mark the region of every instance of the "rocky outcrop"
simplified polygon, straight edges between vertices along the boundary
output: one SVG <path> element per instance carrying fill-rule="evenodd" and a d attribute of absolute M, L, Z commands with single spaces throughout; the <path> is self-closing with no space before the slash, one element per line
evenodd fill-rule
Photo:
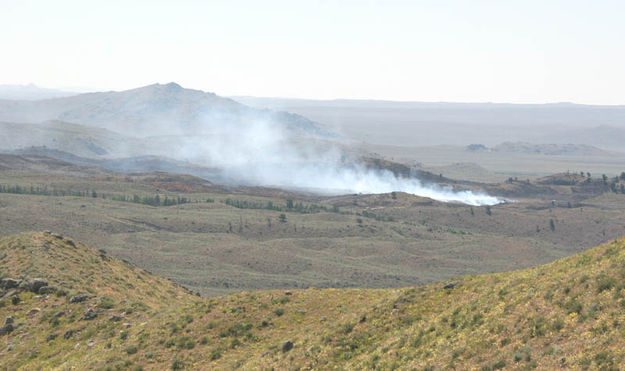
<path fill-rule="evenodd" d="M 447 284 L 442 288 L 446 289 L 452 289 L 456 287 L 461 282 L 457 281 L 452 281 L 454 282 L 451 282 Z"/>
<path fill-rule="evenodd" d="M 14 329 L 14 324 L 13 326 L 14 320 L 12 316 L 10 316 L 6 318 L 3 326 L 1 327 L 0 328 L 0 336 L 5 335 L 11 333 Z"/>
<path fill-rule="evenodd" d="M 22 281 L 17 279 L 11 278 L 3 278 L 0 282 L 0 289 L 5 290 L 14 289 L 12 288 L 17 288 L 21 282 Z"/>
<path fill-rule="evenodd" d="M 89 308 L 83 315 L 83 319 L 86 320 L 91 320 L 96 318 L 98 314 L 91 308 Z"/>
<path fill-rule="evenodd" d="M 70 297 L 69 302 L 70 303 L 78 303 L 86 301 L 88 299 L 88 295 L 84 294 L 79 294 L 81 295 L 77 295 Z"/>
<path fill-rule="evenodd" d="M 40 288 L 39 287 L 38 293 L 41 294 L 41 295 L 54 293 L 58 291 L 58 287 L 54 286 L 44 286 Z"/>
<path fill-rule="evenodd" d="M 287 341 L 282 344 L 282 350 L 283 352 L 287 352 L 291 350 L 292 349 L 294 345 L 293 342 L 289 341 Z"/>
<path fill-rule="evenodd" d="M 45 280 L 40 278 L 36 278 L 31 280 L 28 282 L 28 290 L 34 292 L 34 293 L 38 293 L 40 288 L 47 286 L 48 286 L 48 282 Z"/>

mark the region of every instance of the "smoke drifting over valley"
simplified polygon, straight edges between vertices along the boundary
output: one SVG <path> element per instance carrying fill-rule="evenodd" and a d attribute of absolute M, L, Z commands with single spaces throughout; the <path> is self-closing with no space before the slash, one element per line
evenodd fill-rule
<path fill-rule="evenodd" d="M 492 205 L 502 202 L 498 198 L 470 191 L 455 191 L 450 187 L 442 187 L 435 184 L 424 185 L 418 178 L 403 178 L 386 169 L 373 169 L 360 164 L 356 155 L 346 153 L 342 148 L 328 141 L 291 135 L 270 122 L 255 119 L 253 122 L 234 128 L 228 125 L 221 125 L 210 137 L 189 137 L 179 146 L 180 151 L 175 154 L 177 158 L 207 166 L 220 168 L 226 180 L 232 183 L 278 187 L 330 195 L 353 193 L 387 193 L 395 191 L 404 192 L 445 202 L 459 202 L 471 205 Z"/>
<path fill-rule="evenodd" d="M 449 187 L 423 183 L 417 178 L 399 176 L 388 170 L 364 165 L 361 160 L 363 154 L 351 151 L 338 137 L 322 129 L 314 122 L 302 116 L 286 112 L 252 108 L 226 98 L 196 90 L 185 89 L 174 83 L 164 85 L 156 84 L 127 91 L 83 94 L 64 98 L 38 101 L 0 101 L 0 120 L 21 123 L 1 126 L 6 141 L 0 139 L 0 147 L 5 150 L 10 146 L 44 146 L 88 157 L 113 159 L 149 155 L 184 161 L 214 170 L 215 177 L 208 180 L 233 184 L 276 187 L 328 195 L 352 193 L 384 193 L 399 191 L 447 202 L 459 202 L 472 205 L 492 205 L 501 202 L 495 197 L 469 191 L 456 191 Z M 34 133 L 36 128 L 37 135 L 23 136 L 23 131 Z M 61 120 L 43 124 L 44 120 Z"/>

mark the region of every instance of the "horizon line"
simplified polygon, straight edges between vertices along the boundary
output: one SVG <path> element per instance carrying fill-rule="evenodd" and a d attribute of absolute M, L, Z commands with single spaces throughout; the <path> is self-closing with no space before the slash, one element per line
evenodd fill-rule
<path fill-rule="evenodd" d="M 186 90 L 195 90 L 218 95 L 222 97 L 233 99 L 240 98 L 267 99 L 301 101 L 332 102 L 367 102 L 396 103 L 439 104 L 494 105 L 549 105 L 553 106 L 560 105 L 592 106 L 609 107 L 621 107 L 625 106 L 625 102 L 621 103 L 583 103 L 571 101 L 524 102 L 500 101 L 489 100 L 483 101 L 422 100 L 391 99 L 383 98 L 349 98 L 345 97 L 325 98 L 314 98 L 300 97 L 278 96 L 273 95 L 267 96 L 243 94 L 226 94 L 222 95 L 216 92 L 195 88 L 187 88 L 173 81 L 166 83 L 154 83 L 126 89 L 107 89 L 72 87 L 44 87 L 32 82 L 25 84 L 0 83 L 0 87 L 22 87 L 26 88 L 31 87 L 48 90 L 56 90 L 62 93 L 75 93 L 75 95 L 94 93 L 119 92 L 148 87 L 154 85 L 162 85 L 175 84 Z M 45 98 L 40 100 L 51 99 Z"/>

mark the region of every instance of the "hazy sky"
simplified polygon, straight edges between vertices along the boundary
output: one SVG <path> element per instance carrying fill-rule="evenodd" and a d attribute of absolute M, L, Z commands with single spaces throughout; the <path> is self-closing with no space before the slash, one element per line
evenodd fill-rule
<path fill-rule="evenodd" d="M 516 1 L 391 1 L 235 1 L 87 1 L 54 1 L 0 0 L 0 84 L 34 84 L 46 87 L 82 87 L 103 90 L 120 90 L 154 83 L 175 81 L 186 87 L 212 91 L 222 95 L 246 95 L 315 98 L 360 98 L 429 101 L 549 102 L 570 101 L 582 103 L 625 104 L 625 1 L 522 0 Z"/>

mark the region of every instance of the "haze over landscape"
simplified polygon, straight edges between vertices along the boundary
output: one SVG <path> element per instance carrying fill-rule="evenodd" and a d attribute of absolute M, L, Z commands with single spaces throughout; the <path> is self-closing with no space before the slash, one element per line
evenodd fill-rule
<path fill-rule="evenodd" d="M 155 369 L 483 369 L 622 369 L 625 364 L 625 141 L 625 49 L 621 47 L 623 3 L 613 1 L 438 2 L 388 1 L 256 2 L 248 1 L 24 2 L 0 1 L 0 72 L 0 369 Z"/>

